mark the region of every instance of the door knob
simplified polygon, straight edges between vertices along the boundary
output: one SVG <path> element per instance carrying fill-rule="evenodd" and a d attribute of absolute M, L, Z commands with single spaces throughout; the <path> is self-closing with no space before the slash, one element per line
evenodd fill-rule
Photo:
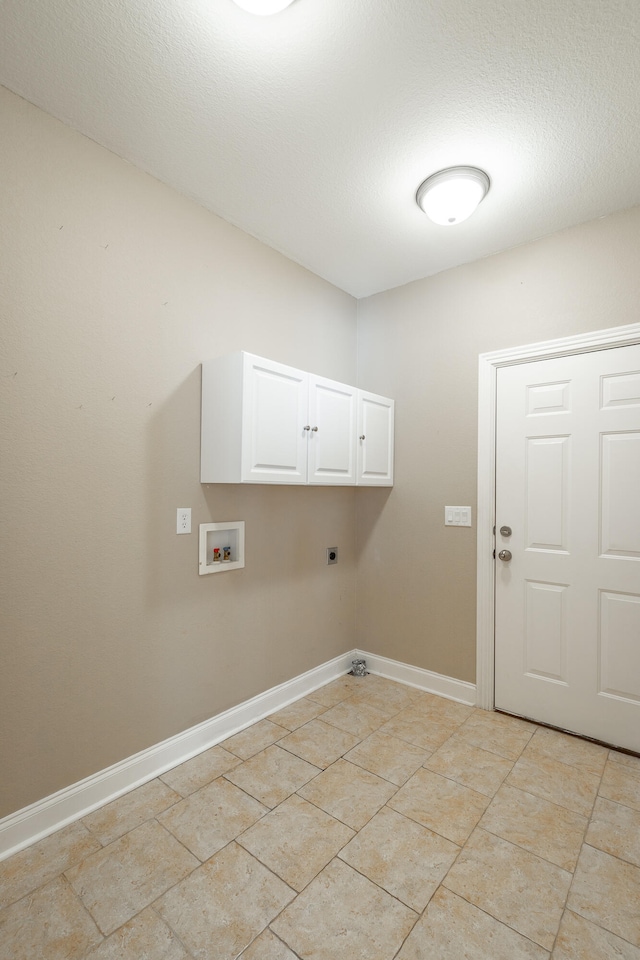
<path fill-rule="evenodd" d="M 512 558 L 512 552 L 506 549 L 502 549 L 498 554 L 499 559 L 503 561 L 510 561 Z"/>

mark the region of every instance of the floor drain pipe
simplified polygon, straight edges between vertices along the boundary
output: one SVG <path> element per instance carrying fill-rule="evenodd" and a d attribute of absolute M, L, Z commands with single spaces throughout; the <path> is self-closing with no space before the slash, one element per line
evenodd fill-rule
<path fill-rule="evenodd" d="M 350 672 L 351 675 L 361 677 L 365 676 L 369 673 L 366 668 L 366 659 L 353 659 L 352 662 L 352 669 Z"/>

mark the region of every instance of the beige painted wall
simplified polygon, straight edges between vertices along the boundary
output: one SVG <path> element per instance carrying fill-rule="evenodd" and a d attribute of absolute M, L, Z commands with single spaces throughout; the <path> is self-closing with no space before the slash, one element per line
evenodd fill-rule
<path fill-rule="evenodd" d="M 466 680 L 473 680 L 475 661 L 475 530 L 443 528 L 444 503 L 475 504 L 477 353 L 638 320 L 640 208 L 360 302 L 358 306 L 359 368 L 356 372 L 356 301 L 0 88 L 0 335 L 1 538 L 0 817 L 352 648 L 356 635 L 356 561 L 358 642 L 364 649 Z M 396 486 L 391 490 L 199 485 L 199 364 L 202 359 L 242 348 L 351 383 L 397 398 Z M 247 525 L 247 568 L 202 579 L 197 573 L 197 535 L 175 536 L 175 507 L 192 506 L 194 523 L 243 518 Z M 326 568 L 323 549 L 334 542 L 340 545 L 340 565 Z"/>
<path fill-rule="evenodd" d="M 355 550 L 354 489 L 206 486 L 199 485 L 199 362 L 241 348 L 340 380 L 356 382 L 356 304 L 353 299 L 6 91 L 0 89 L 0 273 L 2 490 L 0 728 L 0 817 L 346 651 L 354 646 Z M 201 521 L 246 520 L 246 569 L 207 577 L 197 576 L 197 526 Z M 194 531 L 189 537 L 175 534 L 176 507 L 192 506 Z M 341 563 L 327 568 L 324 548 L 338 543 Z"/>
<path fill-rule="evenodd" d="M 475 680 L 476 529 L 444 528 L 444 505 L 473 505 L 475 523 L 477 436 L 477 370 L 479 353 L 640 321 L 640 208 L 636 208 L 358 302 L 359 384 L 396 398 L 396 443 L 395 484 L 392 491 L 360 490 L 357 497 L 358 561 L 357 590 L 358 644 L 361 648 L 463 680 Z"/>

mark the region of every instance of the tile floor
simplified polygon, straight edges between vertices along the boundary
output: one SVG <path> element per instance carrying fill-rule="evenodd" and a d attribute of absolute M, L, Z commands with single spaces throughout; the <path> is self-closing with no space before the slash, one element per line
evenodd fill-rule
<path fill-rule="evenodd" d="M 640 760 L 517 719 L 480 711 L 376 677 L 354 678 L 347 675 L 0 864 L 0 957 L 17 960 L 372 960 L 640 960 Z"/>

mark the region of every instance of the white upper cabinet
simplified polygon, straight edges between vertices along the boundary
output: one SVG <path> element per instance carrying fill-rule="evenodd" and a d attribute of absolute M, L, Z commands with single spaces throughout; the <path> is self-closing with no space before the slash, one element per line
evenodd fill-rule
<path fill-rule="evenodd" d="M 357 390 L 346 385 L 309 374 L 309 405 L 308 482 L 314 484 L 356 484 L 356 449 L 355 445 Z"/>
<path fill-rule="evenodd" d="M 372 485 L 389 486 L 393 485 L 394 447 L 394 401 L 365 391 L 358 391 L 358 439 L 357 484 L 362 485 Z"/>
<path fill-rule="evenodd" d="M 305 373 L 281 364 L 266 361 L 245 353 L 243 366 L 242 415 L 242 453 L 239 478 L 241 482 L 306 483 L 307 478 L 307 440 L 304 429 L 307 414 L 308 379 Z"/>
<path fill-rule="evenodd" d="M 352 387 L 243 352 L 202 363 L 201 483 L 250 483 L 355 484 L 359 454 L 358 439 L 359 404 L 363 398 L 369 406 L 376 399 L 393 410 L 393 402 L 364 393 Z M 393 423 L 367 411 L 363 418 L 371 432 L 371 456 L 366 458 L 366 469 L 357 483 L 392 484 Z M 376 439 L 375 433 L 381 424 L 384 435 Z M 383 464 L 383 449 L 388 460 Z"/>

